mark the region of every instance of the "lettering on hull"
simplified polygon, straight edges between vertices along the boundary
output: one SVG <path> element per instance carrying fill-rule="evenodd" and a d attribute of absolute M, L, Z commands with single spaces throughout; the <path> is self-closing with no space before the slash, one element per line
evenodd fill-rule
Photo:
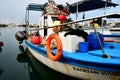
<path fill-rule="evenodd" d="M 119 73 L 115 72 L 117 73 L 113 72 L 109 72 L 99 71 L 88 69 L 77 67 L 73 67 L 74 70 L 77 71 L 88 73 L 97 74 L 101 75 L 99 74 L 110 76 L 120 76 L 120 73 L 118 72 Z"/>

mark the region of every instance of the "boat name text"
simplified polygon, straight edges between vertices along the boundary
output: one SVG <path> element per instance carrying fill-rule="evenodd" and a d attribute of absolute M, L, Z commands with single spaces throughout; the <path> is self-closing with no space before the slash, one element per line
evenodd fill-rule
<path fill-rule="evenodd" d="M 88 73 L 99 74 L 111 76 L 120 76 L 120 73 L 115 73 L 109 72 L 97 71 L 94 70 L 81 68 L 77 67 L 73 67 L 74 70 L 77 71 Z"/>

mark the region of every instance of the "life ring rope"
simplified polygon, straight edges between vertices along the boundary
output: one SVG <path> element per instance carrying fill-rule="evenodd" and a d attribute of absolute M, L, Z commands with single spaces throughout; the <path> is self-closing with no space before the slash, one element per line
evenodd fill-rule
<path fill-rule="evenodd" d="M 56 61 L 60 59 L 62 55 L 62 44 L 60 39 L 58 35 L 56 34 L 52 34 L 48 37 L 46 45 L 47 54 L 50 59 L 54 61 Z M 57 44 L 57 50 L 55 55 L 53 55 L 50 47 L 51 43 L 51 42 L 54 38 L 55 39 Z"/>

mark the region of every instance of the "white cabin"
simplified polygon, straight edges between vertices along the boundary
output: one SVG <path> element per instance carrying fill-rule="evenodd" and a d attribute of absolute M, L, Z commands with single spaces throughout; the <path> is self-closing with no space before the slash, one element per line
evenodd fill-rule
<path fill-rule="evenodd" d="M 63 50 L 71 52 L 75 52 L 79 50 L 79 44 L 80 42 L 84 42 L 84 39 L 81 37 L 79 37 L 75 35 L 69 35 L 65 37 L 64 34 L 68 31 L 61 31 L 63 32 L 58 32 L 60 38 L 62 42 Z M 44 28 L 45 26 L 50 27 L 54 25 L 54 23 L 57 19 L 59 15 L 60 14 L 53 14 L 55 15 L 51 14 L 49 14 L 42 16 L 40 19 L 40 28 Z M 53 28 L 48 28 L 46 33 L 45 30 L 46 29 L 40 30 L 40 35 L 41 33 L 42 37 L 47 36 L 47 37 L 51 34 L 55 32 L 51 29 Z"/>

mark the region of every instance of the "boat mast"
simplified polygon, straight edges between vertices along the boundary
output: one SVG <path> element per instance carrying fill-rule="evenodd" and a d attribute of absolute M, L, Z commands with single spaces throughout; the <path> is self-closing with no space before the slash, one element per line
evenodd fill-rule
<path fill-rule="evenodd" d="M 78 19 L 78 3 L 76 3 L 76 22 Z"/>

